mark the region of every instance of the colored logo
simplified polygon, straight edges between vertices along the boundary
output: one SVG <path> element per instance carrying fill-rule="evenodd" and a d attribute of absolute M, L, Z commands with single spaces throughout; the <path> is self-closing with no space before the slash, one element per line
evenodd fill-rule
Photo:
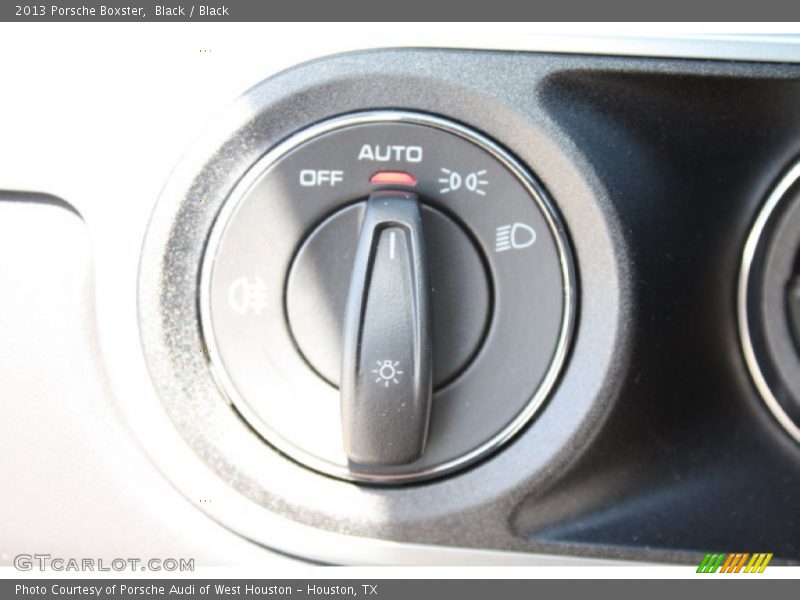
<path fill-rule="evenodd" d="M 773 553 L 708 553 L 704 558 L 698 567 L 696 572 L 701 573 L 763 573 L 773 556 Z"/>

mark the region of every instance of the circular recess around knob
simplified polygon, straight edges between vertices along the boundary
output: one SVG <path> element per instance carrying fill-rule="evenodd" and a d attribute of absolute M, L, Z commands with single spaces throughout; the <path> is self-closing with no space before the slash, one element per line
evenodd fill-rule
<path fill-rule="evenodd" d="M 201 326 L 214 378 L 235 409 L 271 445 L 308 468 L 344 479 L 377 483 L 400 483 L 440 476 L 470 464 L 506 444 L 544 405 L 566 360 L 575 314 L 574 269 L 567 238 L 551 201 L 529 173 L 507 152 L 479 133 L 446 119 L 412 112 L 372 111 L 331 118 L 297 133 L 266 154 L 237 185 L 213 225 L 202 267 L 200 297 Z M 351 461 L 345 449 L 346 430 L 359 422 L 338 390 L 341 351 L 337 348 L 346 296 L 342 282 L 354 278 L 355 246 L 365 236 L 363 218 L 365 201 L 387 193 L 418 199 L 428 274 L 431 300 L 434 392 L 425 405 L 429 413 L 424 449 L 417 458 L 369 465 Z M 359 379 L 366 397 L 381 400 L 383 389 L 401 411 L 406 399 L 398 393 L 410 373 L 421 373 L 412 353 L 401 356 L 360 356 L 358 360 L 382 368 L 373 379 Z M 393 340 L 372 332 L 369 347 L 394 352 Z M 378 426 L 392 428 L 391 409 Z"/>
<path fill-rule="evenodd" d="M 738 307 L 739 327 L 745 361 L 754 382 L 764 402 L 779 423 L 796 441 L 800 443 L 800 163 L 796 163 L 781 179 L 768 197 L 754 223 L 745 245 L 739 280 Z"/>

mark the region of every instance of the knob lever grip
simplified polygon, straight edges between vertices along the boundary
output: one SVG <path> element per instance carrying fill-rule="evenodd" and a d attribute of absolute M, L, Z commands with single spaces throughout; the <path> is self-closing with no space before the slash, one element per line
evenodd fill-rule
<path fill-rule="evenodd" d="M 426 444 L 432 392 L 431 293 L 419 202 L 414 194 L 395 191 L 380 191 L 372 194 L 368 201 L 354 262 L 344 320 L 341 386 L 341 412 L 344 448 L 350 462 L 363 466 L 388 466 L 409 464 L 421 457 Z"/>

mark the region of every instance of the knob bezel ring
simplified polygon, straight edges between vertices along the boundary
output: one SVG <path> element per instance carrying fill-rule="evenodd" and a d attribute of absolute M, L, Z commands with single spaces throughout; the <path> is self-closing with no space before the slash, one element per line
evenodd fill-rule
<path fill-rule="evenodd" d="M 768 358 L 763 356 L 764 352 L 759 352 L 753 332 L 755 324 L 754 312 L 759 308 L 754 305 L 753 298 L 761 294 L 754 294 L 753 286 L 757 285 L 756 271 L 759 265 L 759 258 L 770 241 L 765 236 L 771 228 L 785 203 L 791 200 L 791 191 L 800 180 L 800 161 L 796 161 L 781 177 L 771 190 L 759 211 L 747 236 L 742 255 L 737 292 L 737 317 L 741 349 L 747 370 L 762 401 L 777 422 L 795 442 L 800 443 L 800 423 L 795 422 L 778 398 L 775 389 L 780 383 L 768 374 L 768 368 L 765 362 Z"/>
<path fill-rule="evenodd" d="M 496 451 L 508 442 L 529 423 L 554 390 L 568 356 L 577 313 L 577 289 L 576 272 L 567 233 L 554 204 L 541 186 L 524 165 L 496 143 L 479 132 L 449 119 L 422 112 L 393 110 L 370 110 L 349 113 L 325 119 L 296 132 L 276 145 L 253 164 L 235 185 L 216 216 L 207 241 L 200 272 L 198 299 L 201 333 L 207 352 L 212 378 L 225 399 L 258 434 L 266 443 L 304 467 L 344 480 L 376 484 L 395 484 L 416 482 L 446 475 L 476 462 Z M 320 458 L 291 443 L 261 419 L 241 396 L 224 366 L 213 328 L 211 314 L 211 287 L 214 259 L 231 218 L 252 188 L 277 161 L 300 146 L 322 135 L 352 126 L 377 123 L 404 123 L 430 127 L 458 136 L 486 151 L 518 180 L 535 203 L 547 225 L 557 250 L 562 282 L 563 311 L 556 346 L 546 371 L 534 394 L 525 404 L 524 408 L 501 430 L 484 443 L 459 457 L 426 469 L 401 473 L 381 474 L 355 471 Z"/>

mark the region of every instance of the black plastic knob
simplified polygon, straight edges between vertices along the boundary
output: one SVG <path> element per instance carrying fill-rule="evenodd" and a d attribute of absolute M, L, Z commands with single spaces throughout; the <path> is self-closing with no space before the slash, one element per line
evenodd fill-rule
<path fill-rule="evenodd" d="M 368 201 L 352 272 L 344 323 L 341 384 L 341 406 L 344 448 L 349 460 L 356 464 L 388 466 L 408 464 L 422 456 L 426 441 L 432 394 L 432 351 L 431 292 L 420 209 L 416 195 L 404 192 L 383 191 L 372 194 Z"/>

